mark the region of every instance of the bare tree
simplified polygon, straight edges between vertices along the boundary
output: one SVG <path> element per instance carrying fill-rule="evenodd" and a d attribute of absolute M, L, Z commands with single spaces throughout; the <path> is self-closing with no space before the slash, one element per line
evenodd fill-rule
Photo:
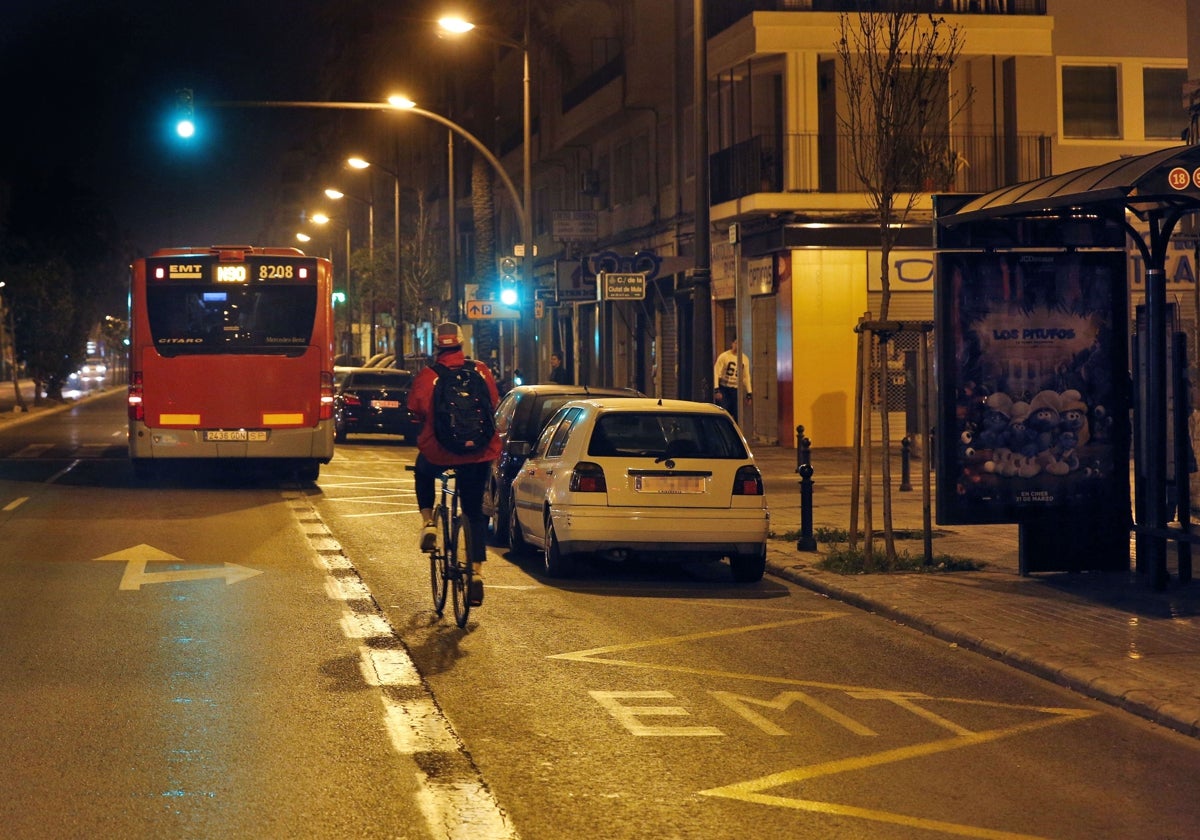
<path fill-rule="evenodd" d="M 428 196 L 423 190 L 416 190 L 412 207 L 405 214 L 406 228 L 402 246 L 404 281 L 405 320 L 419 320 L 421 315 L 437 311 L 439 317 L 445 317 L 451 288 L 446 255 L 447 231 L 441 226 Z"/>
<path fill-rule="evenodd" d="M 891 252 L 903 226 L 911 217 L 924 192 L 949 189 L 961 159 L 951 146 L 950 127 L 970 100 L 970 90 L 956 97 L 949 78 L 964 46 L 960 28 L 941 17 L 902 11 L 910 5 L 900 0 L 872 4 L 873 8 L 893 11 L 863 11 L 839 16 L 840 87 L 845 100 L 838 110 L 839 125 L 848 136 L 854 171 L 877 216 L 881 253 L 881 301 L 878 321 L 865 320 L 860 329 L 875 337 L 884 349 L 900 325 L 889 320 Z M 896 558 L 893 527 L 886 352 L 860 354 L 859 381 L 878 382 L 884 391 L 881 414 L 883 502 L 885 549 L 888 560 Z M 863 436 L 860 427 L 855 432 L 856 463 L 862 464 Z M 868 522 L 866 552 L 873 551 Z M 852 522 L 851 544 L 857 539 L 856 522 Z M 873 371 L 873 359 L 879 359 L 878 369 Z"/>

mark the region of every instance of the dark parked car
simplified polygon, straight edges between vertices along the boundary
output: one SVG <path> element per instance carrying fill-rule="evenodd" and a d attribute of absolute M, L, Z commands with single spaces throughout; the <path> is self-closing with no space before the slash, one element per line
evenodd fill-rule
<path fill-rule="evenodd" d="M 384 368 L 355 368 L 345 373 L 335 392 L 334 404 L 335 438 L 336 442 L 344 442 L 350 433 L 383 433 L 403 436 L 406 442 L 414 444 L 420 427 L 406 406 L 413 376 L 409 371 Z"/>
<path fill-rule="evenodd" d="M 572 400 L 588 397 L 638 397 L 644 395 L 634 389 L 603 388 L 580 385 L 562 385 L 540 384 L 516 386 L 505 395 L 496 411 L 496 427 L 503 443 L 501 454 L 493 463 L 484 496 L 483 509 L 489 520 L 489 534 L 497 544 L 507 545 L 509 516 L 508 506 L 512 481 L 531 451 L 546 423 L 559 407 Z"/>

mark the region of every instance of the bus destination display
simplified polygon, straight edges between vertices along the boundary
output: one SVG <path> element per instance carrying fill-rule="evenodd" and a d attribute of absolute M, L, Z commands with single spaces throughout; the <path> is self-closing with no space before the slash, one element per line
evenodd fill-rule
<path fill-rule="evenodd" d="M 243 262 L 223 262 L 209 257 L 187 258 L 169 258 L 148 260 L 148 279 L 152 281 L 178 281 L 221 284 L 234 283 L 315 283 L 317 279 L 317 258 L 285 258 L 248 255 Z"/>

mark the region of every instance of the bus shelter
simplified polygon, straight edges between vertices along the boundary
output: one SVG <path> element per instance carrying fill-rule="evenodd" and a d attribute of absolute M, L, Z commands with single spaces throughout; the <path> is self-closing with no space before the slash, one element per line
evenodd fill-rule
<path fill-rule="evenodd" d="M 1200 145 L 1161 150 L 1011 186 L 978 196 L 935 196 L 937 267 L 935 330 L 938 348 L 938 523 L 1008 522 L 1020 525 L 1021 572 L 1128 569 L 1130 527 L 1137 537 L 1137 568 L 1158 589 L 1169 583 L 1167 542 L 1176 546 L 1180 581 L 1190 580 L 1190 505 L 1187 475 L 1192 457 L 1187 432 L 1186 354 L 1172 354 L 1175 337 L 1169 334 L 1165 266 L 1168 245 L 1175 228 L 1200 220 Z M 1140 252 L 1144 275 L 1144 303 L 1130 316 L 1127 241 Z M 1137 493 L 1131 495 L 1130 465 Z"/>

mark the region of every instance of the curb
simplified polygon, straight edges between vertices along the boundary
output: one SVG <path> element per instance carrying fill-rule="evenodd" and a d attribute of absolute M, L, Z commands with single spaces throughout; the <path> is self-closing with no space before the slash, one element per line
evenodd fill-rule
<path fill-rule="evenodd" d="M 890 606 L 857 592 L 805 573 L 772 558 L 768 553 L 767 572 L 817 593 L 890 620 L 964 649 L 977 653 L 1084 696 L 1113 706 L 1190 737 L 1200 738 L 1200 719 L 1194 712 L 1167 701 L 1163 701 L 1112 678 L 1110 674 L 1094 667 L 1059 663 L 1041 658 L 1019 647 L 1009 648 L 968 633 L 945 623 L 929 620 L 906 610 Z"/>

